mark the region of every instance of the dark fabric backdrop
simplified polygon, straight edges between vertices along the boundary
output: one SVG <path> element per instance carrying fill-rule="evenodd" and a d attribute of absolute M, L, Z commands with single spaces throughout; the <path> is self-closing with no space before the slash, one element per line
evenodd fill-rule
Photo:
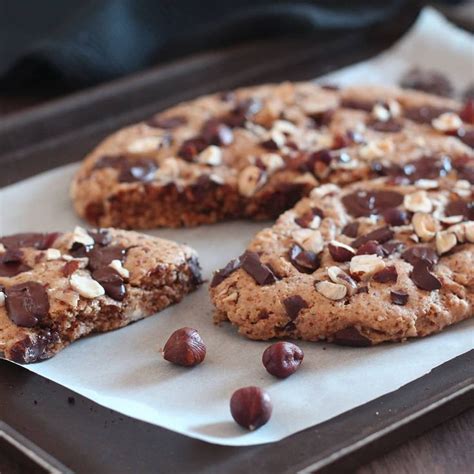
<path fill-rule="evenodd" d="M 327 35 L 388 21 L 395 11 L 410 2 L 416 11 L 420 2 L 408 0 L 320 0 L 291 2 L 278 0 L 94 0 L 0 0 L 0 88 L 7 89 L 56 84 L 68 88 L 80 88 L 127 74 L 168 59 L 198 50 L 220 47 L 250 39 L 314 32 Z"/>

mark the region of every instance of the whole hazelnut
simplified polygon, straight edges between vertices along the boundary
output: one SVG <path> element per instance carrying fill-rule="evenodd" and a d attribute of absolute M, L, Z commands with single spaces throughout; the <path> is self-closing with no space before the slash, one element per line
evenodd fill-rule
<path fill-rule="evenodd" d="M 204 360 L 206 353 L 206 347 L 197 330 L 188 327 L 184 327 L 175 331 L 168 339 L 163 350 L 163 355 L 164 359 L 175 364 L 183 366 L 190 367 L 200 364 Z"/>
<path fill-rule="evenodd" d="M 270 345 L 264 352 L 262 358 L 263 365 L 270 374 L 282 379 L 287 377 L 297 371 L 303 361 L 304 355 L 303 351 L 295 344 L 289 342 L 281 341 Z"/>
<path fill-rule="evenodd" d="M 253 386 L 237 389 L 232 396 L 230 402 L 230 409 L 233 419 L 241 426 L 252 431 L 262 426 L 267 423 L 271 416 L 272 410 L 272 405 L 271 400 L 267 392 L 260 388 Z"/>

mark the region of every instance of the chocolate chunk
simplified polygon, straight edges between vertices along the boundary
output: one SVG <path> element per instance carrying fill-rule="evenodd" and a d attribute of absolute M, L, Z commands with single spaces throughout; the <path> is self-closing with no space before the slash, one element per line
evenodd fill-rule
<path fill-rule="evenodd" d="M 376 131 L 387 133 L 396 133 L 401 131 L 403 127 L 399 121 L 392 119 L 386 121 L 374 120 L 370 120 L 367 125 L 371 128 Z"/>
<path fill-rule="evenodd" d="M 447 156 L 441 156 L 437 157 L 424 157 L 405 164 L 402 169 L 402 174 L 408 177 L 413 182 L 422 179 L 435 179 L 446 176 L 451 172 L 452 168 L 451 159 Z"/>
<path fill-rule="evenodd" d="M 331 122 L 334 115 L 334 109 L 327 109 L 329 110 L 319 111 L 321 112 L 312 113 L 308 115 L 313 121 L 314 125 L 317 127 L 329 126 Z"/>
<path fill-rule="evenodd" d="M 388 266 L 384 268 L 384 269 L 377 272 L 373 275 L 373 280 L 380 283 L 396 282 L 398 277 L 398 274 L 395 266 Z"/>
<path fill-rule="evenodd" d="M 413 270 L 410 275 L 410 277 L 417 287 L 424 290 L 429 291 L 437 290 L 441 288 L 441 282 L 429 271 L 430 265 L 428 261 L 422 260 L 418 260 L 414 265 Z"/>
<path fill-rule="evenodd" d="M 119 182 L 135 182 L 140 181 L 145 182 L 153 180 L 158 166 L 156 162 L 153 158 L 139 157 L 135 158 L 120 155 L 116 156 L 104 156 L 97 161 L 92 169 L 112 168 L 118 170 L 118 178 Z"/>
<path fill-rule="evenodd" d="M 31 270 L 31 267 L 22 262 L 23 252 L 18 249 L 7 250 L 7 251 L 0 255 L 0 276 L 7 277 L 12 277 L 24 272 Z"/>
<path fill-rule="evenodd" d="M 462 120 L 466 123 L 474 125 L 474 85 L 473 88 L 473 97 L 469 98 L 464 105 L 459 115 Z"/>
<path fill-rule="evenodd" d="M 94 246 L 86 255 L 89 259 L 88 267 L 93 271 L 95 271 L 102 267 L 106 267 L 114 260 L 118 260 L 123 263 L 126 255 L 127 249 L 119 245 L 113 245 L 115 246 L 100 247 Z"/>
<path fill-rule="evenodd" d="M 435 250 L 431 247 L 422 245 L 417 245 L 419 246 L 414 246 L 408 249 L 402 254 L 402 258 L 410 264 L 414 265 L 420 261 L 424 261 L 427 262 L 430 268 L 434 265 L 438 263 L 439 258 Z"/>
<path fill-rule="evenodd" d="M 415 67 L 407 72 L 401 79 L 400 82 L 401 87 L 418 90 L 437 95 L 445 96 L 448 97 L 453 95 L 453 88 L 449 79 L 443 74 L 439 72 L 431 70 L 423 70 L 417 67 Z"/>
<path fill-rule="evenodd" d="M 112 268 L 108 266 L 104 266 L 92 272 L 92 278 L 98 282 L 104 289 L 106 294 L 113 299 L 119 301 L 123 301 L 126 294 L 126 290 L 123 278 Z"/>
<path fill-rule="evenodd" d="M 324 176 L 333 158 L 329 149 L 323 149 L 312 153 L 308 155 L 305 162 L 301 164 L 300 169 L 302 171 L 308 171 L 312 173 L 316 176 Z"/>
<path fill-rule="evenodd" d="M 392 290 L 390 293 L 391 302 L 394 304 L 404 306 L 408 301 L 408 294 L 402 291 L 398 291 Z"/>
<path fill-rule="evenodd" d="M 398 253 L 403 251 L 405 247 L 405 246 L 402 242 L 395 240 L 394 241 L 390 241 L 383 244 L 382 248 L 386 256 L 392 255 L 394 253 Z"/>
<path fill-rule="evenodd" d="M 164 129 L 168 130 L 173 129 L 186 124 L 188 119 L 184 116 L 175 116 L 165 117 L 155 116 L 151 118 L 145 123 L 151 127 Z"/>
<path fill-rule="evenodd" d="M 211 288 L 215 287 L 224 281 L 230 275 L 241 267 L 241 262 L 238 258 L 230 261 L 226 266 L 221 269 L 216 271 L 210 284 Z"/>
<path fill-rule="evenodd" d="M 350 261 L 355 254 L 354 251 L 352 251 L 348 249 L 343 246 L 334 244 L 333 243 L 329 243 L 328 245 L 328 249 L 330 254 L 334 261 L 339 262 L 345 262 Z"/>
<path fill-rule="evenodd" d="M 322 210 L 321 209 L 317 207 L 313 207 L 311 210 L 306 212 L 300 217 L 295 218 L 295 223 L 296 223 L 301 227 L 305 228 L 309 228 L 314 218 L 317 216 L 322 219 L 323 217 L 324 219 L 324 214 Z"/>
<path fill-rule="evenodd" d="M 233 139 L 233 133 L 231 128 L 224 123 L 216 119 L 209 119 L 204 125 L 201 131 L 201 136 L 209 145 L 226 146 L 232 143 Z"/>
<path fill-rule="evenodd" d="M 187 161 L 192 161 L 195 156 L 205 149 L 208 145 L 207 141 L 202 137 L 196 137 L 184 141 L 181 146 L 178 152 L 178 156 L 182 158 Z"/>
<path fill-rule="evenodd" d="M 155 173 L 158 167 L 156 162 L 151 158 L 146 158 L 143 157 L 139 158 L 130 159 L 123 163 L 120 169 L 118 177 L 119 182 L 147 182 L 153 180 L 155 176 Z"/>
<path fill-rule="evenodd" d="M 277 280 L 275 276 L 268 266 L 262 263 L 259 256 L 256 252 L 250 251 L 246 251 L 241 258 L 241 264 L 243 269 L 254 279 L 257 284 L 262 286 L 272 284 Z"/>
<path fill-rule="evenodd" d="M 31 281 L 17 284 L 5 289 L 7 315 L 16 325 L 26 327 L 34 327 L 39 323 L 48 315 L 49 309 L 49 302 L 47 293 L 43 285 L 37 282 Z"/>
<path fill-rule="evenodd" d="M 394 208 L 390 208 L 383 211 L 382 215 L 386 223 L 391 226 L 402 226 L 408 222 L 408 213 L 402 209 Z"/>
<path fill-rule="evenodd" d="M 344 329 L 337 331 L 334 335 L 334 343 L 340 345 L 356 347 L 364 347 L 371 346 L 371 341 L 360 333 L 353 325 Z"/>
<path fill-rule="evenodd" d="M 382 246 L 377 243 L 378 242 L 374 240 L 370 240 L 360 245 L 356 253 L 356 255 L 372 255 L 370 254 L 381 256 L 379 257 L 384 257 L 385 253 Z"/>
<path fill-rule="evenodd" d="M 251 119 L 253 115 L 254 115 L 260 111 L 262 107 L 261 100 L 251 98 L 238 103 L 236 107 L 226 116 L 221 120 L 226 124 L 231 127 L 243 127 L 246 121 Z"/>
<path fill-rule="evenodd" d="M 402 194 L 394 191 L 369 191 L 359 190 L 346 196 L 342 197 L 342 201 L 349 213 L 355 217 L 368 216 L 381 213 L 385 210 L 391 208 L 401 205 L 404 199 Z"/>
<path fill-rule="evenodd" d="M 453 200 L 448 203 L 445 209 L 445 216 L 455 216 L 459 215 L 463 216 L 466 220 L 474 220 L 474 201 L 466 202 L 468 201 L 458 200 Z"/>
<path fill-rule="evenodd" d="M 275 151 L 279 149 L 279 148 L 276 142 L 272 139 L 268 139 L 266 140 L 261 142 L 260 145 L 262 147 L 267 150 L 271 151 Z"/>
<path fill-rule="evenodd" d="M 392 239 L 395 233 L 387 226 L 378 228 L 366 234 L 361 236 L 354 240 L 351 244 L 352 247 L 357 248 L 370 241 L 375 241 L 380 244 L 382 244 Z"/>
<path fill-rule="evenodd" d="M 110 233 L 105 230 L 100 229 L 96 231 L 88 231 L 88 233 L 93 239 L 96 245 L 105 246 L 110 244 L 112 240 Z"/>
<path fill-rule="evenodd" d="M 285 308 L 288 317 L 292 320 L 296 319 L 302 309 L 309 307 L 307 303 L 300 295 L 294 295 L 283 300 L 283 304 Z"/>
<path fill-rule="evenodd" d="M 74 242 L 70 249 L 69 250 L 69 254 L 75 258 L 84 258 L 88 256 L 88 252 L 92 249 L 93 246 L 86 246 L 78 242 Z"/>
<path fill-rule="evenodd" d="M 356 291 L 356 294 L 367 294 L 368 292 L 368 287 L 366 286 L 361 286 L 363 287 L 358 287 Z"/>
<path fill-rule="evenodd" d="M 6 249 L 15 249 L 23 247 L 29 247 L 34 248 L 38 250 L 44 250 L 52 246 L 56 238 L 61 234 L 57 232 L 51 233 L 21 233 L 8 236 L 0 238 L 0 242 L 4 245 Z"/>
<path fill-rule="evenodd" d="M 59 334 L 55 331 L 48 329 L 42 329 L 40 330 L 36 330 L 35 336 L 27 336 L 14 344 L 9 350 L 9 358 L 15 362 L 20 363 L 30 363 L 49 358 L 52 354 L 47 349 L 59 341 Z"/>
<path fill-rule="evenodd" d="M 342 230 L 342 234 L 352 238 L 356 238 L 358 234 L 359 224 L 359 222 L 355 221 L 345 225 Z"/>
<path fill-rule="evenodd" d="M 313 252 L 304 250 L 299 245 L 294 245 L 289 252 L 289 257 L 291 262 L 300 272 L 310 274 L 319 268 L 320 264 L 319 256 Z"/>
<path fill-rule="evenodd" d="M 436 118 L 442 114 L 448 112 L 454 112 L 454 110 L 450 108 L 446 107 L 439 107 L 424 105 L 426 106 L 414 107 L 408 107 L 404 109 L 404 116 L 409 119 L 418 123 L 431 124 L 432 120 Z"/>
<path fill-rule="evenodd" d="M 188 266 L 191 273 L 191 281 L 194 286 L 197 286 L 203 283 L 202 275 L 202 272 L 198 259 L 194 256 L 187 260 L 187 262 Z"/>
<path fill-rule="evenodd" d="M 340 105 L 341 107 L 365 111 L 370 112 L 373 108 L 376 103 L 375 101 L 368 101 L 359 99 L 351 98 L 344 98 L 343 100 L 342 98 Z"/>

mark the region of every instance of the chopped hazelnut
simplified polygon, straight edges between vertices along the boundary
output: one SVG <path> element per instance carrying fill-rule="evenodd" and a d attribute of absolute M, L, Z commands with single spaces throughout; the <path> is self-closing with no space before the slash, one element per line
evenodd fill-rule
<path fill-rule="evenodd" d="M 198 162 L 202 164 L 213 166 L 217 166 L 221 165 L 222 161 L 222 152 L 219 147 L 214 145 L 210 145 L 201 152 L 198 156 Z"/>
<path fill-rule="evenodd" d="M 436 220 L 429 214 L 420 212 L 416 212 L 413 216 L 412 220 L 412 224 L 416 234 L 423 241 L 429 241 L 433 239 L 438 229 L 438 224 Z"/>
<path fill-rule="evenodd" d="M 455 234 L 450 232 L 443 231 L 436 234 L 436 248 L 439 255 L 449 252 L 451 249 L 455 247 L 457 243 L 457 239 Z"/>
<path fill-rule="evenodd" d="M 315 286 L 317 291 L 325 297 L 332 300 L 339 300 L 344 298 L 347 293 L 347 289 L 344 285 L 331 282 L 327 281 L 319 281 Z"/>
<path fill-rule="evenodd" d="M 104 288 L 96 281 L 92 279 L 89 275 L 83 274 L 76 271 L 70 277 L 70 283 L 72 288 L 76 291 L 82 296 L 86 298 L 91 299 L 101 296 L 105 294 Z"/>
<path fill-rule="evenodd" d="M 250 197 L 264 184 L 266 177 L 265 173 L 263 173 L 261 169 L 255 166 L 248 166 L 242 170 L 238 179 L 238 187 L 240 194 L 246 197 Z"/>
<path fill-rule="evenodd" d="M 431 212 L 433 207 L 432 203 L 427 194 L 425 190 L 421 190 L 404 196 L 404 206 L 408 211 L 415 212 L 422 212 L 427 213 Z"/>
<path fill-rule="evenodd" d="M 377 272 L 385 268 L 385 263 L 382 258 L 374 254 L 366 254 L 362 255 L 357 255 L 351 259 L 350 264 L 350 273 L 354 276 L 363 279 L 368 279 L 372 275 Z"/>
<path fill-rule="evenodd" d="M 463 124 L 461 118 L 456 114 L 451 112 L 447 112 L 442 114 L 436 118 L 432 120 L 432 126 L 437 130 L 443 132 L 448 132 L 457 130 L 462 127 Z"/>

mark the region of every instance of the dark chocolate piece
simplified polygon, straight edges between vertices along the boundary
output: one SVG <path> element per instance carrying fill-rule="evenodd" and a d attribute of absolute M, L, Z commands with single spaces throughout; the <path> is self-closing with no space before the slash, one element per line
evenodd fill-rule
<path fill-rule="evenodd" d="M 275 276 L 269 267 L 262 263 L 259 256 L 256 252 L 250 251 L 246 251 L 241 258 L 241 264 L 243 269 L 254 279 L 257 284 L 262 286 L 272 284 L 277 280 Z"/>
<path fill-rule="evenodd" d="M 441 288 L 441 282 L 429 271 L 430 265 L 428 261 L 422 260 L 418 260 L 414 265 L 412 273 L 411 272 L 410 277 L 417 287 L 424 290 L 429 291 L 437 290 Z"/>
<path fill-rule="evenodd" d="M 230 261 L 226 266 L 219 270 L 215 272 L 210 285 L 211 289 L 221 283 L 229 276 L 234 272 L 241 267 L 241 262 L 239 257 Z"/>
<path fill-rule="evenodd" d="M 408 294 L 402 291 L 396 290 L 392 290 L 390 293 L 391 302 L 394 304 L 404 306 L 408 301 Z"/>
<path fill-rule="evenodd" d="M 285 308 L 288 317 L 292 320 L 296 319 L 302 309 L 309 307 L 307 303 L 300 295 L 294 295 L 283 300 L 283 304 Z"/>
<path fill-rule="evenodd" d="M 37 282 L 31 281 L 14 285 L 5 289 L 6 302 L 5 302 L 8 316 L 16 325 L 26 327 L 34 327 L 39 323 L 48 315 L 49 309 L 49 301 L 47 293 L 43 285 Z"/>
<path fill-rule="evenodd" d="M 334 335 L 334 343 L 340 345 L 356 347 L 366 347 L 371 346 L 371 341 L 360 333 L 353 325 L 344 329 L 337 331 Z"/>
<path fill-rule="evenodd" d="M 378 228 L 366 234 L 361 236 L 354 240 L 351 244 L 352 247 L 357 248 L 370 241 L 375 241 L 382 244 L 392 239 L 395 233 L 387 226 L 384 227 Z"/>
<path fill-rule="evenodd" d="M 126 290 L 123 279 L 114 269 L 109 266 L 104 266 L 92 272 L 92 278 L 98 282 L 104 289 L 106 294 L 114 300 L 121 301 L 125 298 Z"/>
<path fill-rule="evenodd" d="M 397 271 L 395 266 L 388 266 L 384 268 L 384 269 L 377 272 L 373 275 L 373 280 L 380 283 L 394 283 L 397 281 L 398 275 Z"/>
<path fill-rule="evenodd" d="M 310 274 L 319 268 L 320 264 L 319 257 L 313 252 L 304 250 L 299 245 L 294 245 L 289 252 L 289 257 L 291 262 L 300 272 Z"/>
<path fill-rule="evenodd" d="M 380 214 L 387 209 L 399 206 L 403 203 L 403 195 L 394 191 L 371 191 L 359 190 L 355 192 L 347 195 L 342 198 L 342 202 L 350 214 L 355 217 L 375 215 Z"/>

